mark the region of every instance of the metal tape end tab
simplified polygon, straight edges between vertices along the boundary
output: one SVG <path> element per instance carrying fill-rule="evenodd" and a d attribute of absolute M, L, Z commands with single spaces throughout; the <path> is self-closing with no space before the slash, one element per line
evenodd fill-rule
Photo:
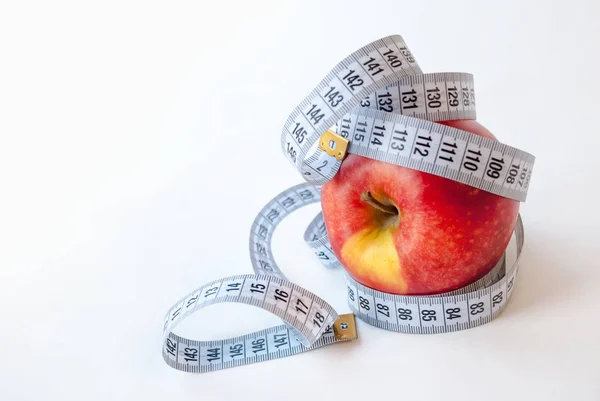
<path fill-rule="evenodd" d="M 333 131 L 327 129 L 321 136 L 319 140 L 319 148 L 324 151 L 329 155 L 339 160 L 343 160 L 346 155 L 349 142 L 347 139 L 334 133 Z"/>
<path fill-rule="evenodd" d="M 333 326 L 335 338 L 339 340 L 353 340 L 357 338 L 357 332 L 355 318 L 355 316 L 352 312 L 347 314 L 340 315 L 336 321 Z"/>

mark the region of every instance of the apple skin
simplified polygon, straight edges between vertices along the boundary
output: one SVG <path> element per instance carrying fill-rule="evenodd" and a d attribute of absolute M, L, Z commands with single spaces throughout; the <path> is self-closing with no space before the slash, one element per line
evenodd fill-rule
<path fill-rule="evenodd" d="M 500 259 L 510 240 L 518 217 L 519 202 L 435 175 L 355 155 L 349 154 L 344 160 L 338 173 L 322 187 L 321 205 L 327 232 L 334 252 L 348 273 L 358 282 L 368 287 L 388 293 L 408 295 L 430 295 L 454 290 L 474 282 L 489 272 Z M 496 139 L 492 133 L 474 119 L 438 122 L 485 137 Z M 382 212 L 360 196 L 367 191 L 377 203 L 397 208 L 399 216 Z"/>

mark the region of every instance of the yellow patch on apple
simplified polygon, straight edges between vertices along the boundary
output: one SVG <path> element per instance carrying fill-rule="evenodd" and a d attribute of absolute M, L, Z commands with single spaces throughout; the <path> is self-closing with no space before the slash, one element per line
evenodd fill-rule
<path fill-rule="evenodd" d="M 364 279 L 368 277 L 371 282 L 382 283 L 387 283 L 393 287 L 399 289 L 403 292 L 406 292 L 407 286 L 400 273 L 400 263 L 394 242 L 394 238 L 397 228 L 393 227 L 388 227 L 382 229 L 376 226 L 372 226 L 363 229 L 351 236 L 344 244 L 341 251 L 344 260 L 353 260 L 355 269 L 352 273 Z"/>

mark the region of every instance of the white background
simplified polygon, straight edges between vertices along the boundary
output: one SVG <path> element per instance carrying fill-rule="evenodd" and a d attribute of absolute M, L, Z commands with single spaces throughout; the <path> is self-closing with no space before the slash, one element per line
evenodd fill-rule
<path fill-rule="evenodd" d="M 597 124 L 600 2 L 590 1 L 338 1 L 132 2 L 122 1 L 2 1 L 0 13 L 0 400 L 286 400 L 290 399 L 525 400 L 600 400 L 600 273 L 598 255 L 600 219 L 597 204 L 599 129 Z M 526 243 L 517 287 L 506 311 L 492 323 L 467 331 L 441 335 L 400 335 L 359 323 L 359 340 L 287 358 L 201 375 L 186 374 L 172 369 L 162 361 L 160 340 L 163 315 L 175 300 L 209 280 L 251 271 L 247 247 L 248 230 L 256 214 L 271 197 L 303 179 L 280 152 L 279 134 L 290 111 L 336 63 L 360 46 L 385 35 L 402 34 L 425 72 L 463 71 L 475 74 L 478 117 L 501 141 L 535 154 L 537 158 L 528 199 L 521 208 L 526 230 Z M 347 312 L 341 271 L 325 271 L 301 241 L 304 227 L 318 210 L 317 204 L 286 219 L 275 236 L 275 255 L 290 279 L 322 296 L 342 313 Z M 180 332 L 208 339 L 240 334 L 280 322 L 266 312 L 224 305 L 204 310 L 182 324 Z"/>

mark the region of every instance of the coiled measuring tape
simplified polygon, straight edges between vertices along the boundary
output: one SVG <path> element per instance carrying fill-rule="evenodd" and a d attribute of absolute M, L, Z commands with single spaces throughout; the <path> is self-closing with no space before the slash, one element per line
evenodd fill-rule
<path fill-rule="evenodd" d="M 278 358 L 357 338 L 355 316 L 374 326 L 403 333 L 441 333 L 471 328 L 489 322 L 501 313 L 512 294 L 524 241 L 523 225 L 519 214 L 515 227 L 516 261 L 507 268 L 506 253 L 486 276 L 467 286 L 448 293 L 425 296 L 405 296 L 384 293 L 362 285 L 346 274 L 350 313 L 340 315 L 323 299 L 286 279 L 271 252 L 271 240 L 276 227 L 287 215 L 304 206 L 320 201 L 320 186 L 335 176 L 346 154 L 351 153 L 433 174 L 511 199 L 525 201 L 535 159 L 531 154 L 491 139 L 439 124 L 434 121 L 476 119 L 473 76 L 465 73 L 423 73 L 401 36 L 393 35 L 373 42 L 356 51 L 339 63 L 295 109 L 285 123 L 281 137 L 282 150 L 291 163 L 299 170 L 306 182 L 287 189 L 269 202 L 259 213 L 251 226 L 249 248 L 254 273 L 223 278 L 206 284 L 184 296 L 169 309 L 164 319 L 162 353 L 168 365 L 178 370 L 201 373 Z M 197 341 L 179 336 L 172 331 L 186 317 L 204 307 L 223 302 L 243 303 L 267 310 L 280 318 L 284 324 L 241 336 L 215 341 Z M 342 267 L 329 242 L 323 216 L 319 213 L 304 232 L 304 240 L 323 264 L 328 268 Z"/>

